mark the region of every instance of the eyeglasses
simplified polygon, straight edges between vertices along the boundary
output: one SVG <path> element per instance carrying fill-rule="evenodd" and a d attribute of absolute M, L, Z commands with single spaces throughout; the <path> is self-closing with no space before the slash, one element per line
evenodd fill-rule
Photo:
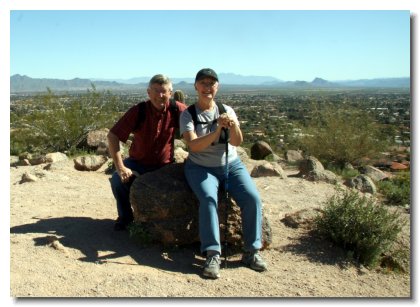
<path fill-rule="evenodd" d="M 199 81 L 198 84 L 203 87 L 204 87 L 208 88 L 206 87 L 214 88 L 216 87 L 218 83 L 216 82 L 211 82 Z"/>
<path fill-rule="evenodd" d="M 171 94 L 172 90 L 170 89 L 155 88 L 151 87 L 150 90 L 154 93 L 158 95 L 161 94 L 167 96 Z"/>

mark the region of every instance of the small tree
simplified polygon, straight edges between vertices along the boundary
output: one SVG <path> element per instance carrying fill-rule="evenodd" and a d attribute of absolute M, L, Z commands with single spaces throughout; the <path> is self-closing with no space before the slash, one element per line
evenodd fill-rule
<path fill-rule="evenodd" d="M 107 93 L 98 93 L 92 84 L 92 90 L 88 90 L 87 94 L 76 96 L 56 96 L 49 88 L 46 94 L 35 98 L 33 109 L 27 114 L 18 118 L 12 117 L 16 122 L 13 123 L 14 128 L 11 134 L 11 147 L 17 147 L 24 151 L 37 152 L 42 153 L 50 151 L 65 151 L 74 149 L 87 134 L 89 131 L 110 126 L 114 122 L 117 112 L 117 98 Z"/>
<path fill-rule="evenodd" d="M 353 108 L 339 108 L 329 105 L 320 110 L 314 110 L 308 125 L 304 130 L 303 136 L 300 140 L 301 147 L 309 154 L 315 156 L 323 162 L 327 164 L 332 163 L 340 167 L 344 166 L 346 162 L 353 163 L 364 157 L 376 157 L 384 148 L 384 139 L 381 135 L 380 127 L 369 114 L 364 111 Z"/>

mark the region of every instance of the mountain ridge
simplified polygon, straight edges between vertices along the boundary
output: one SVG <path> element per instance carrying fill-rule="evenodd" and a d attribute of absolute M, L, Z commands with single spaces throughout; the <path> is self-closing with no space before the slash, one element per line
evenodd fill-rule
<path fill-rule="evenodd" d="M 103 90 L 134 90 L 147 87 L 150 77 L 139 77 L 127 79 L 116 79 L 74 78 L 69 80 L 50 78 L 32 78 L 25 75 L 15 74 L 10 77 L 10 89 L 11 93 L 33 92 L 46 91 L 48 88 L 54 91 L 79 91 L 88 89 L 93 87 Z M 329 81 L 319 77 L 315 77 L 311 82 L 298 80 L 294 81 L 285 81 L 269 76 L 245 76 L 232 73 L 219 73 L 219 81 L 225 86 L 231 85 L 236 86 L 260 86 L 278 88 L 290 87 L 295 88 L 309 87 L 312 88 L 329 88 L 352 87 L 361 87 L 410 88 L 410 77 L 394 78 L 383 78 L 335 81 Z M 193 84 L 194 78 L 171 78 L 173 83 L 186 85 Z"/>

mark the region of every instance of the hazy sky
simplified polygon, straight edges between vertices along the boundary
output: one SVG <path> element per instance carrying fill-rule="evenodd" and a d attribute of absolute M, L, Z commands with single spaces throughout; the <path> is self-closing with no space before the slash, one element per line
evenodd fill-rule
<path fill-rule="evenodd" d="M 290 11 L 278 10 L 223 11 L 193 10 L 175 11 L 137 10 L 133 11 L 41 10 L 10 10 L 10 75 L 21 74 L 36 78 L 130 78 L 164 73 L 172 77 L 193 77 L 201 67 L 210 67 L 219 72 L 247 75 L 272 76 L 282 80 L 301 80 L 310 81 L 317 77 L 331 80 L 358 79 L 388 77 L 410 77 L 410 10 L 380 10 Z"/>

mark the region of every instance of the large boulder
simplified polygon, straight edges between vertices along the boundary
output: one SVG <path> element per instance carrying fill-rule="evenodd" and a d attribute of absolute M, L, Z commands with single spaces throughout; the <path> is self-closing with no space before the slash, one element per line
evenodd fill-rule
<path fill-rule="evenodd" d="M 265 162 L 265 161 L 262 163 L 256 163 L 251 172 L 251 177 L 267 177 L 272 176 L 279 177 L 283 179 L 287 178 L 287 176 L 284 172 L 282 168 L 278 163 L 272 162 Z"/>
<path fill-rule="evenodd" d="M 354 188 L 364 193 L 368 193 L 375 194 L 377 191 L 376 185 L 370 177 L 366 175 L 362 174 L 357 176 L 353 178 L 348 179 L 343 183 L 347 186 L 351 188 Z"/>
<path fill-rule="evenodd" d="M 156 242 L 160 242 L 166 245 L 185 245 L 199 242 L 198 221 L 198 201 L 185 179 L 184 174 L 184 163 L 174 163 L 152 172 L 140 176 L 134 180 L 130 192 L 130 199 L 133 209 L 135 222 L 139 222 L 151 240 Z M 225 242 L 225 214 L 226 202 L 228 205 L 228 229 L 227 240 L 229 244 L 237 246 L 242 246 L 242 226 L 239 207 L 236 204 L 233 199 L 229 198 L 227 202 L 223 201 L 219 201 L 219 218 L 221 241 Z M 268 247 L 272 240 L 269 222 L 263 211 L 263 237 L 264 247 Z M 220 192 L 219 199 L 222 200 L 222 192 Z"/>
<path fill-rule="evenodd" d="M 258 160 L 262 160 L 266 157 L 271 154 L 273 154 L 273 151 L 269 144 L 264 141 L 256 141 L 251 148 L 251 159 Z"/>
<path fill-rule="evenodd" d="M 108 158 L 104 156 L 93 155 L 89 155 L 87 156 L 80 156 L 73 159 L 75 169 L 81 171 L 95 171 L 101 168 L 103 164 L 105 164 L 108 160 Z"/>
<path fill-rule="evenodd" d="M 319 214 L 320 214 L 321 210 L 317 208 L 309 208 L 307 209 L 303 209 L 289 214 L 285 214 L 284 218 L 280 220 L 288 227 L 293 228 L 303 228 L 310 229 L 313 223 L 313 222 Z"/>
<path fill-rule="evenodd" d="M 319 160 L 312 156 L 309 156 L 309 157 L 305 159 L 300 161 L 299 166 L 300 175 L 302 176 L 306 176 L 311 172 L 318 172 L 323 171 L 325 170 L 323 165 L 322 164 Z"/>
<path fill-rule="evenodd" d="M 67 155 L 63 153 L 59 152 L 55 152 L 53 153 L 49 153 L 45 155 L 46 162 L 49 163 L 53 163 L 63 161 L 67 161 L 68 159 Z"/>
<path fill-rule="evenodd" d="M 99 148 L 107 148 L 108 146 L 107 133 L 108 135 L 109 130 L 108 128 L 104 128 L 102 129 L 89 131 L 86 135 L 79 143 L 76 147 L 91 150 L 96 150 Z"/>
<path fill-rule="evenodd" d="M 302 160 L 304 159 L 304 158 L 301 151 L 295 150 L 287 150 L 284 155 L 285 160 L 290 163 L 297 163 Z"/>
<path fill-rule="evenodd" d="M 310 181 L 321 181 L 329 183 L 334 184 L 338 183 L 338 178 L 334 173 L 330 171 L 325 169 L 321 162 L 314 157 L 310 155 L 309 157 L 299 162 L 299 172 L 298 176 L 306 179 Z"/>
<path fill-rule="evenodd" d="M 368 165 L 368 166 L 361 167 L 360 170 L 361 173 L 366 175 L 371 178 L 374 182 L 377 182 L 390 178 L 390 174 L 387 173 L 373 166 Z"/>

